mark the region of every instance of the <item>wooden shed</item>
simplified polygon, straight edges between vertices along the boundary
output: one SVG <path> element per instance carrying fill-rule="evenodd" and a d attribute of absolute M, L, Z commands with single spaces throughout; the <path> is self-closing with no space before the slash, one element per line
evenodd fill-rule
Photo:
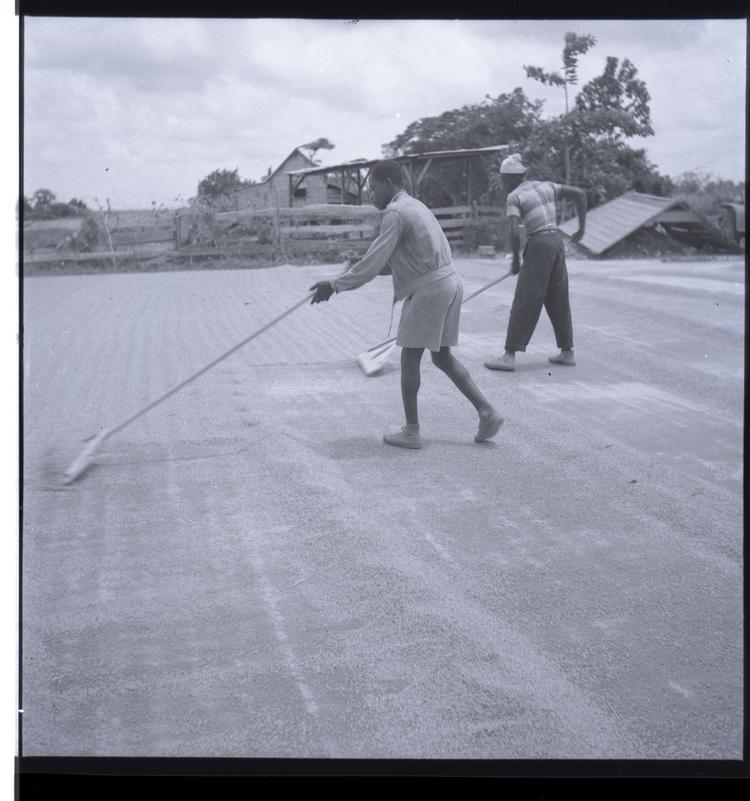
<path fill-rule="evenodd" d="M 237 208 L 263 209 L 276 207 L 285 208 L 315 204 L 335 203 L 342 192 L 337 176 L 330 176 L 318 171 L 301 187 L 291 187 L 288 180 L 288 172 L 303 169 L 317 170 L 318 165 L 299 148 L 295 148 L 272 172 L 261 181 L 243 188 L 236 193 L 235 200 Z M 349 192 L 347 196 L 347 202 L 356 202 L 356 194 Z"/>
<path fill-rule="evenodd" d="M 333 181 L 338 188 L 337 199 L 332 199 L 329 192 L 327 201 L 314 200 L 310 202 L 333 202 L 362 205 L 367 181 L 371 167 L 382 159 L 358 160 L 333 165 L 287 170 L 289 186 L 289 195 L 293 196 L 323 177 L 329 187 Z M 508 145 L 497 145 L 482 148 L 436 151 L 394 157 L 393 160 L 402 166 L 406 178 L 408 191 L 413 196 L 418 198 L 421 184 L 433 164 L 438 161 L 449 160 L 463 160 L 468 166 L 472 160 L 479 160 L 486 163 L 486 159 L 507 153 Z M 467 168 L 467 206 L 476 199 L 472 193 L 471 170 Z"/>

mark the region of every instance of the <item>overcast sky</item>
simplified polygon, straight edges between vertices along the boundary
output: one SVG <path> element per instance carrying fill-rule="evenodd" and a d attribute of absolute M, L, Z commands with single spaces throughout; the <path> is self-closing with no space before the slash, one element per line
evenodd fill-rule
<path fill-rule="evenodd" d="M 51 189 L 62 202 L 77 196 L 93 207 L 109 198 L 115 207 L 179 206 L 196 193 L 198 181 L 215 169 L 239 169 L 240 178 L 259 179 L 298 145 L 327 136 L 337 147 L 317 154 L 326 163 L 381 156 L 381 147 L 414 120 L 522 87 L 530 98 L 545 99 L 545 114 L 558 114 L 565 108 L 562 91 L 525 79 L 524 63 L 559 69 L 564 32 L 594 33 L 598 44 L 580 60 L 580 85 L 601 72 L 608 55 L 631 58 L 650 91 L 654 136 L 638 142 L 663 174 L 674 176 L 694 168 L 737 181 L 745 179 L 745 20 L 603 21 L 391 21 L 228 20 L 25 18 L 24 121 L 24 187 L 27 197 L 40 187 Z"/>

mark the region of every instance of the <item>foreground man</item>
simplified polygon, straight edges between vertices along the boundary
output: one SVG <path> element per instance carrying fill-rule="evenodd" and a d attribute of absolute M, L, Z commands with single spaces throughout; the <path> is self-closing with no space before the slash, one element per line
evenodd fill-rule
<path fill-rule="evenodd" d="M 385 211 L 378 236 L 363 257 L 342 275 L 331 280 L 319 281 L 312 287 L 316 292 L 311 303 L 327 301 L 333 293 L 355 289 L 370 281 L 387 267 L 391 269 L 394 289 L 394 302 L 404 300 L 396 341 L 401 348 L 401 388 L 406 424 L 399 432 L 384 436 L 384 443 L 401 447 L 418 449 L 422 446 L 419 430 L 417 397 L 421 382 L 420 365 L 424 349 L 430 349 L 433 363 L 448 376 L 479 413 L 479 424 L 475 442 L 482 442 L 494 436 L 504 420 L 481 393 L 464 366 L 452 355 L 450 348 L 457 344 L 463 290 L 461 280 L 453 269 L 450 246 L 437 220 L 425 205 L 405 192 L 400 166 L 388 159 L 372 166 L 369 180 L 374 206 Z"/>
<path fill-rule="evenodd" d="M 552 324 L 560 354 L 549 358 L 550 363 L 574 366 L 573 336 L 564 243 L 557 226 L 555 201 L 559 198 L 573 200 L 576 206 L 580 228 L 570 239 L 576 243 L 584 234 L 586 210 L 586 193 L 575 187 L 548 182 L 526 180 L 526 169 L 518 154 L 512 154 L 502 162 L 500 171 L 502 183 L 508 194 L 506 215 L 510 225 L 509 237 L 513 256 L 512 272 L 519 275 L 508 325 L 504 356 L 484 364 L 489 369 L 511 371 L 515 370 L 515 352 L 525 351 L 534 331 L 544 304 Z M 520 239 L 519 224 L 522 220 L 525 227 L 527 238 L 522 270 L 519 259 Z"/>

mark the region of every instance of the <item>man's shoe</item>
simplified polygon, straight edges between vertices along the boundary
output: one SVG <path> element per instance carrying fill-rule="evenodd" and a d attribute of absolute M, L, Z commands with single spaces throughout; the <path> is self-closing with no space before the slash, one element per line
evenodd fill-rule
<path fill-rule="evenodd" d="M 562 351 L 561 353 L 555 356 L 549 358 L 549 362 L 555 364 L 569 366 L 575 366 L 576 362 L 572 351 Z"/>
<path fill-rule="evenodd" d="M 484 365 L 487 369 L 505 371 L 515 371 L 515 359 L 511 359 L 506 355 L 504 355 L 494 360 L 485 362 Z"/>
<path fill-rule="evenodd" d="M 392 434 L 385 434 L 382 440 L 387 444 L 399 447 L 414 449 L 418 449 L 422 447 L 420 435 L 418 431 L 411 431 L 404 427 L 399 432 Z"/>

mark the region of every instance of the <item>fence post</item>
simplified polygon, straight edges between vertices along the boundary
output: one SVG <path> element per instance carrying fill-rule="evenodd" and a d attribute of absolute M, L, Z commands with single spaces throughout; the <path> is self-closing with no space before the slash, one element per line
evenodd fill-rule
<path fill-rule="evenodd" d="M 276 258 L 277 250 L 279 255 L 284 259 L 284 250 L 282 240 L 282 235 L 280 223 L 280 217 L 278 191 L 274 186 L 275 205 L 274 226 L 274 258 Z"/>
<path fill-rule="evenodd" d="M 113 255 L 115 250 L 112 239 L 110 228 L 108 222 L 108 217 L 111 211 L 110 200 L 106 198 L 107 206 L 107 212 L 106 216 L 101 205 L 97 202 L 107 237 L 110 251 Z M 117 264 L 114 254 L 111 259 L 113 272 L 117 270 Z"/>

